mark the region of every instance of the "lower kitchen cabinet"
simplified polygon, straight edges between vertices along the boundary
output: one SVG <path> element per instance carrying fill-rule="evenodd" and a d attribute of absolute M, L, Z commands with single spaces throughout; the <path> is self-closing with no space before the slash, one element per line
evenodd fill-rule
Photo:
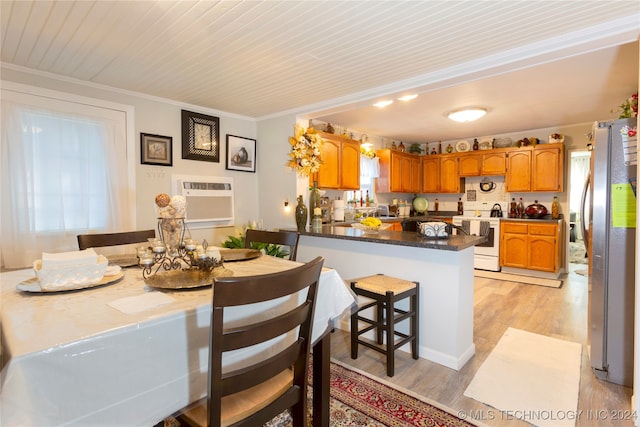
<path fill-rule="evenodd" d="M 504 267 L 510 267 L 555 273 L 559 272 L 561 265 L 561 245 L 560 233 L 561 229 L 558 222 L 514 221 L 502 220 L 501 225 L 500 248 L 500 265 Z"/>

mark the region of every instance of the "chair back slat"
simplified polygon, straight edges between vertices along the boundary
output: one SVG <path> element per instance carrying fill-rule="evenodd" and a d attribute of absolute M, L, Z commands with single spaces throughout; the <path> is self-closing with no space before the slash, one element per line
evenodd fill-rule
<path fill-rule="evenodd" d="M 145 230 L 126 232 L 94 234 L 82 234 L 77 236 L 78 244 L 80 250 L 95 247 L 115 246 L 146 242 L 147 242 L 149 238 L 155 238 L 155 230 L 151 229 L 152 230 Z"/>
<path fill-rule="evenodd" d="M 299 234 L 297 232 L 281 231 L 270 231 L 249 229 L 246 231 L 245 244 L 245 248 L 251 248 L 252 243 L 260 243 L 275 244 L 289 247 L 289 255 L 288 259 L 296 261 Z"/>

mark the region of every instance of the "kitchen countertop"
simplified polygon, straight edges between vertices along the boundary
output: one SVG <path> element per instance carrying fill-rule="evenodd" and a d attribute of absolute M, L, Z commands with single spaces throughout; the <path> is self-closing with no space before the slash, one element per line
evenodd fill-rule
<path fill-rule="evenodd" d="M 321 232 L 313 232 L 308 229 L 300 234 L 304 235 L 336 239 L 362 241 L 392 245 L 419 247 L 451 251 L 459 251 L 473 246 L 484 241 L 486 237 L 476 236 L 455 235 L 442 239 L 430 239 L 422 237 L 415 232 L 406 232 L 400 231 L 382 230 L 375 234 L 366 234 L 361 230 L 352 227 L 328 225 L 323 225 Z M 420 217 L 413 217 L 412 218 L 417 219 Z"/>
<path fill-rule="evenodd" d="M 563 220 L 563 215 L 560 215 L 558 219 L 553 219 L 551 215 L 550 214 L 540 218 L 527 218 L 529 217 L 521 218 L 514 218 L 504 217 L 500 219 L 503 221 L 512 221 L 517 222 L 524 221 L 535 222 L 539 222 L 554 223 Z"/>

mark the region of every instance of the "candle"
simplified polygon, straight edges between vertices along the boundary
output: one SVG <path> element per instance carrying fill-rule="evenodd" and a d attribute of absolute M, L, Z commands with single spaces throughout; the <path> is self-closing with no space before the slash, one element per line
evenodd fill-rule
<path fill-rule="evenodd" d="M 221 256 L 221 255 L 218 249 L 216 248 L 208 248 L 206 252 L 207 256 L 214 259 L 219 260 L 220 260 Z"/>
<path fill-rule="evenodd" d="M 321 216 L 321 208 L 317 207 L 313 210 L 314 216 Z"/>

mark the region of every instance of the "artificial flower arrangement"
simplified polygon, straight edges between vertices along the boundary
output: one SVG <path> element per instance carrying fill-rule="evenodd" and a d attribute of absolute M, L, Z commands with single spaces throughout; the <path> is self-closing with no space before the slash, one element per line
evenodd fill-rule
<path fill-rule="evenodd" d="M 306 129 L 296 123 L 293 137 L 289 137 L 289 142 L 291 146 L 290 158 L 286 165 L 298 172 L 302 176 L 306 176 L 318 172 L 319 168 L 322 163 L 320 156 L 322 146 L 324 141 L 314 128 L 310 127 Z"/>
<path fill-rule="evenodd" d="M 362 145 L 361 144 L 360 149 L 361 154 L 367 157 L 372 159 L 376 157 L 376 154 L 374 150 L 370 147 L 366 147 Z"/>
<path fill-rule="evenodd" d="M 637 127 L 632 128 L 628 126 L 623 126 L 620 131 L 621 135 L 623 139 L 632 139 L 636 137 L 637 137 Z"/>
<path fill-rule="evenodd" d="M 616 109 L 610 111 L 613 113 L 619 113 L 619 119 L 630 118 L 638 116 L 638 93 L 635 93 Z"/>

